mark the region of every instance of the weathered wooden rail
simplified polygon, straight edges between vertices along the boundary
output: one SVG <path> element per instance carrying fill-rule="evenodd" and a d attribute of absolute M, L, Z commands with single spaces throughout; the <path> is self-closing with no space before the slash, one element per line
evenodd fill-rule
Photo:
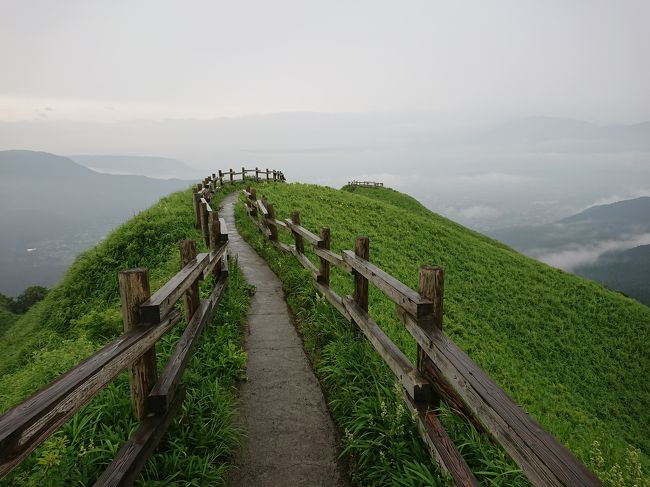
<path fill-rule="evenodd" d="M 348 182 L 348 185 L 354 186 L 371 187 L 383 187 L 385 183 L 381 182 L 363 181 L 361 181 L 353 180 Z"/>
<path fill-rule="evenodd" d="M 23 461 L 29 454 L 94 397 L 123 371 L 128 369 L 133 416 L 141 423 L 94 485 L 99 486 L 123 486 L 132 484 L 167 430 L 182 403 L 185 391 L 181 378 L 202 330 L 211 320 L 226 287 L 228 274 L 228 233 L 225 222 L 209 205 L 213 195 L 222 188 L 224 174 L 233 182 L 236 174 L 232 170 L 207 178 L 194 189 L 195 224 L 202 232 L 208 252 L 197 254 L 197 244 L 192 240 L 180 241 L 181 270 L 152 295 L 150 291 L 148 270 L 143 268 L 124 270 L 118 274 L 124 329 L 124 334 L 0 417 L 0 480 Z M 181 320 L 181 313 L 174 307 L 182 297 L 184 304 L 184 315 L 187 325 L 161 375 L 157 373 L 155 343 Z M 241 175 L 253 173 L 256 181 L 285 181 L 281 171 L 242 169 Z M 214 285 L 209 298 L 201 300 L 199 294 L 199 281 L 212 276 Z"/>
<path fill-rule="evenodd" d="M 403 389 L 406 404 L 417 417 L 421 435 L 442 469 L 450 474 L 456 485 L 474 486 L 479 484 L 447 434 L 435 411 L 440 398 L 462 413 L 503 447 L 535 486 L 600 486 L 602 482 L 565 447 L 548 433 L 475 363 L 443 333 L 444 270 L 439 267 L 426 265 L 420 268 L 418 293 L 369 262 L 369 240 L 365 237 L 357 237 L 354 251 L 345 250 L 339 255 L 330 249 L 331 235 L 329 227 L 322 227 L 318 235 L 300 225 L 300 213 L 294 212 L 289 220 L 277 220 L 273 205 L 264 198 L 258 199 L 255 188 L 247 187 L 244 192 L 247 211 L 252 220 L 277 248 L 296 257 L 314 278 L 316 287 L 337 310 L 360 329 L 390 368 Z M 370 282 L 395 303 L 396 313 L 418 345 L 418 362 L 415 366 L 386 335 L 368 314 L 368 288 Z M 354 277 L 355 290 L 354 296 L 340 296 L 330 286 L 330 270 L 331 264 Z M 294 240 L 293 246 L 282 243 L 278 237 L 278 229 L 290 232 Z M 305 254 L 305 242 L 320 260 L 318 268 Z"/>

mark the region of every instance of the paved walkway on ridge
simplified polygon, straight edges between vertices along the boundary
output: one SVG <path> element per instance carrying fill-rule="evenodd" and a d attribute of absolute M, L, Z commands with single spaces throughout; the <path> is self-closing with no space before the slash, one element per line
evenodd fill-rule
<path fill-rule="evenodd" d="M 238 197 L 235 192 L 224 199 L 221 215 L 226 220 L 229 234 L 229 250 L 232 255 L 237 254 L 245 280 L 256 287 L 256 292 L 251 301 L 247 316 L 248 326 L 245 343 L 248 352 L 247 379 L 240 388 L 240 424 L 245 428 L 245 438 L 243 447 L 235 459 L 235 466 L 230 473 L 228 485 L 232 487 L 247 486 L 342 486 L 347 484 L 337 462 L 338 452 L 335 427 L 327 409 L 323 394 L 306 356 L 285 301 L 280 281 L 264 261 L 241 237 L 237 232 L 234 220 L 234 205 Z"/>

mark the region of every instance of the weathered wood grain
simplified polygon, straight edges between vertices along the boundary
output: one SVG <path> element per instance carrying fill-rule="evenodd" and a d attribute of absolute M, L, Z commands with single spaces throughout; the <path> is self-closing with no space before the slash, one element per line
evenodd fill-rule
<path fill-rule="evenodd" d="M 290 251 L 297 259 L 310 273 L 315 280 L 319 280 L 319 270 L 309 259 L 305 254 L 298 252 L 294 245 L 289 246 Z"/>
<path fill-rule="evenodd" d="M 211 211 L 208 215 L 209 240 L 209 244 L 208 248 L 212 251 L 216 250 L 221 243 L 221 223 L 217 212 Z"/>
<path fill-rule="evenodd" d="M 430 384 L 419 372 L 402 352 L 387 336 L 383 331 L 368 315 L 351 296 L 346 296 L 341 299 L 352 320 L 358 326 L 375 349 L 390 368 L 397 379 L 411 396 L 418 401 L 430 401 L 433 397 L 433 392 Z"/>
<path fill-rule="evenodd" d="M 351 320 L 351 317 L 344 305 L 342 297 L 339 295 L 329 287 L 322 284 L 318 282 L 314 283 L 316 287 L 319 291 L 330 303 L 336 309 L 348 320 Z"/>
<path fill-rule="evenodd" d="M 285 219 L 284 221 L 287 227 L 294 233 L 308 241 L 313 245 L 318 247 L 322 247 L 323 243 L 321 238 L 299 224 L 294 223 L 291 219 Z"/>
<path fill-rule="evenodd" d="M 226 222 L 224 218 L 219 218 L 220 225 L 219 230 L 220 228 L 220 240 L 222 243 L 228 241 L 228 230 Z"/>
<path fill-rule="evenodd" d="M 343 260 L 350 265 L 355 272 L 365 277 L 386 294 L 391 299 L 410 313 L 417 318 L 424 316 L 431 313 L 433 309 L 433 302 L 423 298 L 416 292 L 386 272 L 371 263 L 366 259 L 348 250 L 343 250 Z"/>
<path fill-rule="evenodd" d="M 185 318 L 186 324 L 190 321 L 193 315 L 200 305 L 199 286 L 198 281 L 194 281 L 192 285 L 188 287 L 183 297 L 184 301 Z M 195 259 L 197 255 L 196 242 L 193 240 L 183 240 L 179 243 L 181 258 L 181 268 L 183 268 Z"/>
<path fill-rule="evenodd" d="M 4 477 L 32 451 L 102 390 L 105 386 L 149 349 L 180 320 L 180 313 L 174 309 L 161 324 L 148 327 L 140 327 L 121 336 L 39 391 L 23 402 L 0 417 L 0 478 Z"/>
<path fill-rule="evenodd" d="M 180 409 L 185 395 L 185 386 L 181 384 L 174 395 L 174 401 L 164 414 L 149 416 L 143 420 L 129 440 L 119 451 L 107 468 L 93 486 L 97 487 L 127 487 L 133 485 L 140 472 L 166 433 L 172 421 Z"/>
<path fill-rule="evenodd" d="M 181 296 L 194 282 L 201 274 L 209 262 L 209 253 L 201 253 L 193 260 L 174 276 L 162 287 L 140 306 L 141 320 L 148 323 L 159 323 L 164 317 L 173 307 Z"/>
<path fill-rule="evenodd" d="M 221 263 L 220 261 L 227 251 L 227 244 L 221 244 L 215 251 L 211 251 L 209 255 L 209 262 L 203 271 L 202 275 L 204 279 L 208 277 L 217 267 L 221 270 Z"/>
<path fill-rule="evenodd" d="M 455 486 L 470 487 L 479 487 L 478 482 L 465 461 L 456 448 L 434 411 L 428 408 L 426 402 L 417 402 L 405 392 L 404 399 L 410 411 L 416 415 L 421 436 L 429 448 L 433 457 L 444 472 L 448 473 L 451 476 Z"/>
<path fill-rule="evenodd" d="M 328 260 L 322 257 L 319 257 L 319 282 L 325 286 L 329 286 L 330 282 L 330 264 Z M 329 250 L 331 242 L 330 229 L 327 227 L 322 227 L 320 230 L 320 237 L 323 243 L 321 247 L 325 250 Z"/>
<path fill-rule="evenodd" d="M 346 262 L 344 260 L 342 256 L 328 249 L 316 247 L 314 245 L 313 250 L 316 255 L 334 265 L 345 272 L 352 273 L 353 271 L 352 267 Z"/>
<path fill-rule="evenodd" d="M 257 199 L 259 200 L 256 200 L 257 205 L 261 213 L 262 217 L 266 218 L 268 215 L 268 211 L 264 203 L 261 199 Z"/>
<path fill-rule="evenodd" d="M 201 198 L 200 203 L 200 209 L 201 231 L 204 242 L 209 247 L 209 226 L 208 219 L 207 202 L 205 198 Z"/>
<path fill-rule="evenodd" d="M 220 260 L 221 264 L 221 271 L 220 273 L 221 277 L 227 277 L 229 273 L 228 264 L 228 249 L 226 245 L 225 247 L 223 256 Z"/>
<path fill-rule="evenodd" d="M 421 373 L 430 381 L 444 381 L 443 386 L 436 389 L 444 393 L 447 388 L 452 391 L 452 399 L 466 415 L 471 416 L 480 424 L 482 428 L 496 439 L 522 470 L 533 484 L 539 486 L 593 486 L 602 485 L 595 475 L 586 468 L 571 452 L 548 433 L 530 416 L 499 386 L 462 351 L 439 330 L 428 331 L 424 329 L 407 313 L 398 314 L 403 320 L 407 329 L 414 337 L 429 360 L 423 360 Z"/>
<path fill-rule="evenodd" d="M 267 202 L 265 203 L 268 213 L 265 219 L 268 228 L 270 232 L 269 239 L 272 241 L 278 241 L 278 231 L 276 226 L 268 223 L 276 221 L 276 216 L 273 204 Z"/>
<path fill-rule="evenodd" d="M 211 320 L 227 284 L 227 278 L 222 276 L 217 283 L 209 298 L 202 301 L 198 309 L 184 331 L 158 380 L 151 391 L 147 398 L 147 412 L 159 414 L 166 412 L 172 402 L 173 396 L 181 379 L 183 373 L 191 357 L 192 352 L 200 335 L 205 327 Z"/>
<path fill-rule="evenodd" d="M 150 297 L 149 274 L 146 268 L 138 268 L 120 271 L 118 276 L 124 329 L 125 334 L 142 326 L 140 305 Z M 145 405 L 146 397 L 157 379 L 157 371 L 155 346 L 153 346 L 129 367 L 129 379 L 132 410 L 133 416 L 140 421 L 145 415 Z"/>
<path fill-rule="evenodd" d="M 294 244 L 297 251 L 302 254 L 304 253 L 304 239 L 302 235 L 296 231 L 292 228 L 292 232 L 294 239 Z M 291 223 L 299 228 L 300 224 L 300 215 L 297 211 L 292 213 L 291 218 Z"/>
<path fill-rule="evenodd" d="M 354 270 L 355 291 L 354 296 L 355 301 L 363 311 L 368 311 L 368 307 L 369 291 L 368 287 L 369 281 L 366 275 L 365 275 L 354 266 L 352 266 Z M 364 236 L 358 236 L 355 241 L 355 252 L 352 261 L 357 263 L 358 267 L 362 267 L 362 263 L 368 263 L 369 255 L 369 238 Z M 343 257 L 346 262 L 350 263 L 344 251 Z"/>

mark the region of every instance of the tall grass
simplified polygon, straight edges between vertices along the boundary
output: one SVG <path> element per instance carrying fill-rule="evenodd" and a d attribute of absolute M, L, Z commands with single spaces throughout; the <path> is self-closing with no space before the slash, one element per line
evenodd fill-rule
<path fill-rule="evenodd" d="M 311 185 L 291 184 L 258 187 L 257 193 L 267 195 L 280 219 L 299 209 L 303 225 L 312 230 L 328 225 L 332 232 L 332 249 L 338 251 L 351 248 L 357 234 L 370 237 L 370 260 L 411 287 L 417 288 L 418 266 L 434 263 L 445 267 L 445 326 L 446 333 L 547 429 L 604 478 L 603 472 L 628 464 L 630 451 L 637 452 L 635 463 L 648 472 L 650 448 L 647 426 L 650 422 L 650 395 L 646 380 L 650 358 L 650 309 L 593 283 L 529 259 L 499 243 L 434 214 L 399 193 L 378 189 L 350 193 Z M 330 391 L 331 406 L 343 430 L 372 413 L 363 403 L 393 383 L 389 373 L 368 346 L 351 341 L 346 325 L 312 288 L 309 276 L 291 256 L 284 256 L 260 237 L 240 206 L 237 215 L 242 232 L 282 278 L 320 377 Z M 486 439 L 479 436 L 449 411 L 442 411 L 443 420 L 479 478 L 485 483 L 513 484 L 522 481 L 511 461 Z M 405 353 L 415 360 L 415 343 L 396 318 L 393 303 L 371 286 L 370 314 Z M 390 469 L 385 469 L 381 481 L 370 472 L 380 464 L 378 451 L 375 459 L 357 464 L 359 478 L 375 484 L 387 481 Z M 341 294 L 352 293 L 352 278 L 335 270 L 332 275 L 332 287 Z M 593 441 L 600 441 L 601 468 L 592 461 Z M 367 424 L 361 429 L 364 439 L 379 437 Z M 358 458 L 374 454 L 359 447 Z M 419 458 L 419 447 L 413 447 L 411 458 Z M 347 394 L 347 387 L 362 387 Z"/>

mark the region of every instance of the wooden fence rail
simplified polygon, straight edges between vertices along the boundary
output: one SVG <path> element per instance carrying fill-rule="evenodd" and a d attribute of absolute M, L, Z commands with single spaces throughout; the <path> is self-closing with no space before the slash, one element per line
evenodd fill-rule
<path fill-rule="evenodd" d="M 162 438 L 181 406 L 186 391 L 180 380 L 202 331 L 211 320 L 227 285 L 228 269 L 228 233 L 225 222 L 210 205 L 213 195 L 222 188 L 224 174 L 232 182 L 237 174 L 255 173 L 255 181 L 285 181 L 283 172 L 274 170 L 242 169 L 241 173 L 221 172 L 205 179 L 194 189 L 193 198 L 196 225 L 202 232 L 209 252 L 198 254 L 194 240 L 180 241 L 181 270 L 151 296 L 148 270 L 143 268 L 124 270 L 119 273 L 120 296 L 125 333 L 0 417 L 0 479 L 4 478 L 37 447 L 111 382 L 121 372 L 128 369 L 133 416 L 142 422 L 94 485 L 99 486 L 118 486 L 131 485 Z M 186 328 L 161 374 L 157 375 L 155 343 L 181 320 L 181 315 L 174 306 L 183 297 Z M 199 282 L 213 275 L 214 287 L 209 297 L 201 302 L 199 294 Z"/>
<path fill-rule="evenodd" d="M 440 467 L 450 474 L 455 484 L 462 486 L 477 486 L 477 481 L 440 422 L 436 410 L 439 400 L 443 399 L 462 413 L 503 447 L 535 486 L 601 486 L 601 482 L 571 452 L 548 433 L 497 384 L 445 335 L 442 329 L 443 315 L 444 273 L 442 268 L 428 265 L 420 268 L 418 293 L 369 262 L 369 240 L 365 237 L 357 237 L 353 251 L 345 250 L 340 255 L 330 250 L 331 231 L 324 226 L 318 235 L 301 225 L 299 212 L 283 222 L 276 219 L 270 203 L 264 198 L 258 199 L 255 188 L 244 189 L 245 203 L 250 218 L 278 249 L 295 256 L 314 278 L 316 287 L 339 312 L 358 327 L 389 367 L 402 387 L 406 404 L 418 419 L 420 433 Z M 418 345 L 418 362 L 416 367 L 384 333 L 368 314 L 368 286 L 371 282 L 395 303 L 396 313 Z M 355 284 L 354 296 L 340 296 L 328 285 L 331 264 L 351 275 Z M 278 228 L 292 233 L 294 245 L 286 245 L 277 239 Z M 304 253 L 306 243 L 320 260 L 317 268 Z M 381 186 L 382 184 L 352 181 L 348 184 Z"/>
<path fill-rule="evenodd" d="M 385 183 L 381 182 L 363 181 L 361 181 L 353 180 L 348 182 L 348 185 L 354 186 L 373 187 L 383 187 Z"/>

